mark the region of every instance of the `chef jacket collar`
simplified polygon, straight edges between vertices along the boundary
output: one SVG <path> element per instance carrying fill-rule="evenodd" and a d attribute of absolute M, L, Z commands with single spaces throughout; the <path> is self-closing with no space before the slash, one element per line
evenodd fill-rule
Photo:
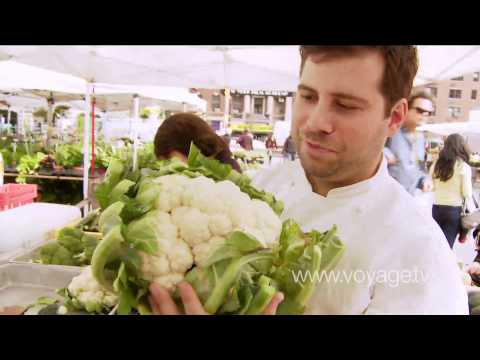
<path fill-rule="evenodd" d="M 308 193 L 306 194 L 322 199 L 346 198 L 366 193 L 376 187 L 390 174 L 388 174 L 387 161 L 383 155 L 381 163 L 376 173 L 369 179 L 350 185 L 333 189 L 328 192 L 326 196 L 323 196 L 314 192 L 310 183 L 307 178 L 299 160 L 296 161 L 300 171 L 294 175 L 292 190 L 296 194 Z"/>

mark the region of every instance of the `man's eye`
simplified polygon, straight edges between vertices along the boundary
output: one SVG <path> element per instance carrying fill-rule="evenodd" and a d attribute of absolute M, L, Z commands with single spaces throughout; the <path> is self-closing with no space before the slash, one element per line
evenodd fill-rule
<path fill-rule="evenodd" d="M 341 103 L 337 103 L 337 106 L 342 109 L 345 110 L 353 110 L 357 109 L 357 107 L 349 105 L 348 105 Z"/>
<path fill-rule="evenodd" d="M 311 95 L 301 95 L 302 98 L 307 101 L 313 101 L 314 97 Z"/>

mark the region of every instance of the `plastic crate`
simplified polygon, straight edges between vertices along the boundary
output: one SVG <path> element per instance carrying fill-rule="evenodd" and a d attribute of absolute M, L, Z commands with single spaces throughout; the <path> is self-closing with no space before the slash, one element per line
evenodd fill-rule
<path fill-rule="evenodd" d="M 0 187 L 0 211 L 10 209 L 27 204 L 32 203 L 37 196 L 37 184 L 7 184 Z"/>

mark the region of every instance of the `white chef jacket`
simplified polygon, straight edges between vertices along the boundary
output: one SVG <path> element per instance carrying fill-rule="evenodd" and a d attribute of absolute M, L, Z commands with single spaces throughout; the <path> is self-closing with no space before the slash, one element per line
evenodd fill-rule
<path fill-rule="evenodd" d="M 468 297 L 462 282 L 454 253 L 450 249 L 442 231 L 433 219 L 419 210 L 412 197 L 403 187 L 388 174 L 385 157 L 376 174 L 371 178 L 356 184 L 331 190 L 325 197 L 313 192 L 299 160 L 259 171 L 253 180 L 254 185 L 271 193 L 284 202 L 285 208 L 281 219 L 294 218 L 305 231 L 315 230 L 326 231 L 336 224 L 338 228 L 337 233 L 346 249 L 337 265 L 329 274 L 330 278 L 322 277 L 306 308 L 306 314 L 468 314 Z"/>

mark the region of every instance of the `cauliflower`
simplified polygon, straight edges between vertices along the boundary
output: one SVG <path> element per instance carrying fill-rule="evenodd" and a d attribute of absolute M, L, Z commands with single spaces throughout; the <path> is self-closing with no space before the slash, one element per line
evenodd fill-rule
<path fill-rule="evenodd" d="M 155 233 L 156 249 L 153 253 L 142 253 L 141 275 L 143 279 L 155 282 L 171 290 L 178 282 L 182 281 L 185 273 L 195 265 L 204 266 L 209 258 L 220 246 L 224 244 L 230 233 L 240 230 L 252 235 L 265 247 L 274 247 L 278 242 L 281 230 L 282 224 L 279 218 L 267 203 L 259 200 L 252 200 L 233 183 L 229 181 L 215 182 L 211 179 L 203 176 L 192 178 L 177 174 L 159 177 L 153 181 L 161 185 L 158 198 L 155 204 L 156 210 L 147 215 L 148 219 L 142 223 L 142 237 L 146 228 L 152 227 L 151 231 Z"/>
<path fill-rule="evenodd" d="M 92 274 L 90 265 L 81 270 L 83 271 L 78 276 L 74 277 L 68 287 L 68 290 L 72 296 L 76 298 L 85 309 L 89 312 L 93 312 L 95 311 L 100 312 L 99 310 L 103 308 L 112 308 L 118 303 L 118 296 L 112 292 L 105 289 L 95 280 Z"/>

